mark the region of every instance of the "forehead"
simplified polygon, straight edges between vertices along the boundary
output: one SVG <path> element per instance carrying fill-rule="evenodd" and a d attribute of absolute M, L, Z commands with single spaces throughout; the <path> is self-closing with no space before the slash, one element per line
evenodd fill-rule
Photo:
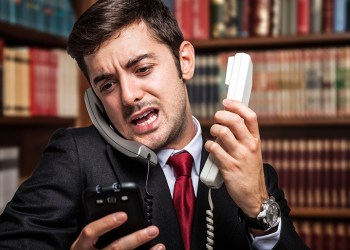
<path fill-rule="evenodd" d="M 95 55 L 102 51 L 108 49 L 112 48 L 110 47 L 118 48 L 118 53 L 122 53 L 132 51 L 136 51 L 140 48 L 147 47 L 151 47 L 161 44 L 157 40 L 152 33 L 142 21 L 138 23 L 134 23 L 125 27 L 120 30 L 115 32 L 113 36 L 107 40 L 103 42 L 96 52 L 91 55 Z"/>
<path fill-rule="evenodd" d="M 111 57 L 115 57 L 118 61 L 122 63 L 122 60 L 129 60 L 129 58 L 136 56 L 143 53 L 156 52 L 157 50 L 164 51 L 164 47 L 168 47 L 166 45 L 161 43 L 156 39 L 154 37 L 150 31 L 144 23 L 140 22 L 141 23 L 134 23 L 126 27 L 121 30 L 116 32 L 113 36 L 101 44 L 97 51 L 92 54 L 85 57 L 85 61 L 87 64 L 88 68 L 92 67 L 91 62 L 95 63 L 100 60 L 105 60 Z"/>

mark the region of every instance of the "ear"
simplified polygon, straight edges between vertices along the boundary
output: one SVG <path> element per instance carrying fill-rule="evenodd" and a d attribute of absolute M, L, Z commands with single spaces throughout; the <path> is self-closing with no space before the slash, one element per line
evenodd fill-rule
<path fill-rule="evenodd" d="M 187 80 L 191 79 L 193 77 L 195 65 L 195 54 L 193 45 L 189 42 L 184 40 L 180 46 L 179 54 L 180 62 L 182 73 L 182 79 Z"/>

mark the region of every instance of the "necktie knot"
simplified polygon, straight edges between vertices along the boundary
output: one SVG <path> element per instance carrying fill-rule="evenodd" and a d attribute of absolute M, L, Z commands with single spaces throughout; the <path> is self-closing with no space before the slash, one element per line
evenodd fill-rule
<path fill-rule="evenodd" d="M 177 178 L 181 176 L 191 176 L 191 172 L 193 161 L 191 154 L 186 151 L 177 154 L 170 157 L 169 156 L 168 162 L 173 168 L 176 176 Z"/>

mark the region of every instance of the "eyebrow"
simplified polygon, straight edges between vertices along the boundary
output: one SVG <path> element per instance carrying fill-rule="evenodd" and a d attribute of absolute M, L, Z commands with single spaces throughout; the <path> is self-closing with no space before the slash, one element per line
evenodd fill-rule
<path fill-rule="evenodd" d="M 113 75 L 108 73 L 104 73 L 104 74 L 99 75 L 94 78 L 93 81 L 94 85 L 95 85 L 99 84 L 97 83 L 103 80 L 110 79 L 111 79 Z"/>
<path fill-rule="evenodd" d="M 155 58 L 155 57 L 154 53 L 147 53 L 138 56 L 132 59 L 131 59 L 126 63 L 125 67 L 128 69 L 135 65 L 139 62 L 146 58 Z M 96 85 L 101 81 L 107 79 L 109 79 L 113 77 L 113 74 L 108 73 L 104 73 L 102 74 L 97 76 L 93 79 L 93 83 Z"/>
<path fill-rule="evenodd" d="M 134 58 L 129 60 L 125 66 L 127 68 L 129 68 L 133 66 L 142 60 L 146 58 L 155 58 L 155 57 L 154 53 L 145 53 L 147 54 L 143 54 L 138 56 Z"/>

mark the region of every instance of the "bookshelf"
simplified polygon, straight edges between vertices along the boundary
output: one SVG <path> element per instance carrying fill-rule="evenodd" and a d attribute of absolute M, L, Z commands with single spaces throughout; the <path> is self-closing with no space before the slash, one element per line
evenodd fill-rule
<path fill-rule="evenodd" d="M 307 149 L 307 159 L 302 159 L 304 171 L 293 175 L 294 168 L 300 168 L 294 159 L 292 168 L 292 155 L 288 152 L 275 150 L 285 141 L 304 141 L 304 147 L 310 141 L 314 147 L 320 140 L 322 144 L 331 143 L 340 144 L 343 139 L 349 144 L 350 140 L 349 128 L 350 124 L 350 114 L 331 116 L 296 116 L 286 117 L 275 115 L 266 117 L 257 115 L 263 147 L 263 156 L 268 155 L 264 160 L 274 166 L 280 176 L 280 185 L 284 190 L 291 207 L 291 216 L 300 235 L 312 249 L 348 249 L 341 244 L 338 246 L 330 241 L 328 248 L 326 242 L 321 240 L 323 237 L 334 238 L 344 239 L 349 238 L 350 218 L 349 187 L 346 183 L 350 181 L 350 150 L 343 151 L 337 146 L 326 153 L 322 150 L 321 154 L 331 155 L 329 160 L 327 157 L 327 170 L 322 171 L 321 177 L 316 177 L 318 172 L 309 172 L 308 168 L 316 169 L 325 166 L 324 156 L 317 156 L 316 160 L 309 160 L 316 154 Z M 304 36 L 267 37 L 252 37 L 248 38 L 196 40 L 192 41 L 197 53 L 201 55 L 206 54 L 212 55 L 228 51 L 251 51 L 280 50 L 317 48 L 338 47 L 348 46 L 350 39 L 350 33 L 343 33 L 339 34 L 323 34 Z M 300 196 L 300 190 L 304 189 L 305 200 L 309 199 L 311 191 L 316 198 L 315 192 L 322 192 L 322 199 L 326 188 L 321 186 L 329 186 L 331 181 L 330 195 L 328 199 L 332 200 L 335 194 L 338 200 L 342 199 L 347 201 L 341 203 L 337 200 L 335 205 L 296 205 L 295 198 Z M 204 137 L 212 139 L 209 132 L 210 127 L 213 123 L 213 119 L 200 118 Z M 289 181 L 296 175 L 295 179 L 302 176 L 303 181 L 299 181 L 304 183 L 292 193 L 290 185 L 296 185 L 297 181 Z M 273 141 L 275 147 L 272 151 L 266 148 L 266 141 Z M 329 178 L 328 185 L 321 182 Z M 317 178 L 322 180 L 315 184 Z M 311 180 L 313 184 L 306 184 Z M 299 156 L 298 161 L 303 158 Z"/>
<path fill-rule="evenodd" d="M 88 85 L 82 74 L 79 74 L 79 116 L 75 118 L 39 117 L 24 118 L 20 117 L 0 117 L 0 146 L 18 144 L 21 149 L 21 180 L 29 175 L 37 162 L 49 138 L 55 130 L 62 127 L 90 125 L 90 120 L 85 109 L 83 98 L 83 94 Z M 198 54 L 215 54 L 230 51 L 254 51 L 300 49 L 304 49 L 318 47 L 322 49 L 330 46 L 335 47 L 341 47 L 348 46 L 350 39 L 350 32 L 341 33 L 324 33 L 305 35 L 286 35 L 280 36 L 208 39 L 191 40 Z M 305 138 L 314 139 L 319 138 L 350 139 L 349 127 L 350 123 L 350 116 L 339 116 L 335 117 L 290 117 L 286 118 L 280 117 L 258 117 L 262 141 L 268 138 L 274 139 L 287 138 Z M 13 46 L 17 45 L 38 46 L 49 48 L 65 48 L 66 39 L 60 37 L 0 21 L 0 37 L 6 39 L 6 43 Z M 340 208 L 292 206 L 291 216 L 299 221 L 318 220 L 329 222 L 341 220 L 348 224 L 350 219 L 350 206 Z M 72 3 L 78 16 L 94 2 L 94 0 L 73 0 Z M 210 138 L 209 129 L 214 122 L 210 119 L 200 119 L 205 137 Z"/>
<path fill-rule="evenodd" d="M 20 182 L 30 175 L 39 160 L 42 153 L 47 144 L 49 139 L 58 128 L 73 127 L 80 123 L 80 117 L 47 115 L 33 116 L 0 116 L 0 147 L 5 147 L 14 146 L 18 147 L 20 151 L 18 160 L 19 166 Z M 60 49 L 65 50 L 67 40 L 64 36 L 55 34 L 47 31 L 39 31 L 39 29 L 7 21 L 3 18 L 0 22 L 0 38 L 4 40 L 5 46 L 14 47 L 35 47 L 49 50 Z M 85 5 L 87 1 L 77 1 L 73 0 L 72 5 L 77 12 L 82 11 L 77 7 Z"/>
<path fill-rule="evenodd" d="M 1 139 L 0 146 L 19 146 L 20 152 L 20 157 L 19 161 L 20 169 L 20 178 L 23 179 L 30 175 L 40 158 L 41 154 L 48 142 L 48 140 L 55 130 L 65 127 L 71 127 L 75 125 L 75 119 L 73 118 L 43 117 L 26 118 L 22 117 L 2 117 L 0 120 L 0 135 Z"/>
<path fill-rule="evenodd" d="M 280 185 L 283 189 L 291 207 L 291 215 L 301 236 L 312 249 L 348 249 L 349 243 L 345 244 L 323 241 L 318 238 L 333 239 L 339 237 L 338 243 L 350 237 L 350 195 L 348 183 L 350 179 L 350 150 L 341 148 L 344 143 L 350 146 L 350 135 L 349 131 L 350 115 L 347 111 L 343 113 L 337 110 L 336 114 L 326 115 L 321 112 L 312 115 L 298 114 L 286 115 L 257 112 L 264 160 L 272 164 L 276 169 L 280 178 Z M 210 60 L 213 61 L 212 56 L 217 56 L 219 62 L 223 57 L 219 54 L 242 52 L 261 54 L 267 52 L 271 54 L 280 51 L 304 51 L 318 49 L 323 53 L 330 48 L 335 50 L 344 48 L 349 46 L 350 37 L 349 28 L 341 33 L 333 31 L 329 28 L 315 33 L 310 30 L 308 34 L 286 34 L 253 36 L 225 38 L 190 39 L 195 48 L 199 64 L 202 68 L 199 72 L 208 71 L 204 78 L 213 85 L 212 71 L 213 72 L 227 69 L 225 64 L 221 69 L 222 63 L 207 71 L 206 67 L 210 67 Z M 201 124 L 204 137 L 212 139 L 209 130 L 213 122 L 212 118 L 199 107 L 202 103 L 206 103 L 213 98 L 205 94 L 194 94 L 198 89 L 203 90 L 209 86 L 200 86 L 203 82 L 203 76 L 199 76 L 197 80 L 188 83 L 189 92 L 193 99 L 192 107 Z M 297 153 L 289 151 L 292 144 L 284 142 L 296 142 L 306 148 L 298 149 Z M 256 1 L 256 3 L 274 3 L 281 4 L 287 1 Z M 268 64 L 269 60 L 264 57 L 265 61 L 254 64 L 256 71 L 263 63 Z M 333 3 L 341 1 L 322 1 L 327 9 Z M 223 84 L 223 77 L 219 76 L 219 80 L 214 80 L 214 84 Z M 206 105 L 204 110 L 212 110 L 212 104 Z M 235 17 L 237 25 L 241 9 Z M 292 190 L 291 185 L 299 185 L 296 190 Z M 253 92 L 256 80 L 253 75 Z M 338 83 L 333 84 L 339 93 Z M 316 198 L 311 202 L 307 202 L 310 197 Z M 302 1 L 288 1 L 291 3 L 301 3 Z M 311 3 L 321 2 L 321 1 L 303 1 Z M 220 100 L 215 106 L 221 108 Z M 321 141 L 321 151 L 317 150 Z M 240 4 L 246 1 L 233 1 Z M 345 85 L 350 86 L 349 78 Z M 327 61 L 328 57 L 324 57 L 322 61 Z M 289 16 L 293 9 L 288 9 Z M 333 22 L 322 20 L 328 24 Z M 302 168 L 304 172 L 296 172 Z M 292 18 L 286 22 L 292 23 Z M 270 77 L 269 72 L 263 72 Z M 225 12 L 221 7 L 221 14 Z M 309 19 L 315 21 L 316 17 Z M 216 1 L 208 1 L 212 4 Z M 288 150 L 284 150 L 287 144 Z M 299 196 L 305 196 L 302 200 Z M 336 60 L 337 65 L 341 64 Z M 350 14 L 348 10 L 348 20 Z M 329 228 L 334 229 L 329 232 Z M 190 29 L 188 24 L 186 28 Z"/>
<path fill-rule="evenodd" d="M 258 37 L 236 38 L 223 38 L 219 39 L 197 40 L 192 40 L 192 43 L 196 49 L 197 52 L 215 52 L 229 50 L 249 50 L 253 49 L 255 50 L 274 49 L 301 48 L 307 48 L 317 46 L 322 47 L 337 46 L 341 46 L 348 45 L 350 40 L 350 33 L 323 33 L 319 34 L 313 34 L 301 36 L 295 36 L 291 35 L 271 37 Z"/>

